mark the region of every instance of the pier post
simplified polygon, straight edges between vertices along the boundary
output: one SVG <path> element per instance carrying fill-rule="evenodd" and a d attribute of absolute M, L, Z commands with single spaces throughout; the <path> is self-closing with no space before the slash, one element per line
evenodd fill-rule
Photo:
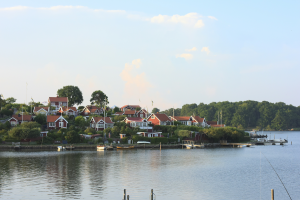
<path fill-rule="evenodd" d="M 151 189 L 151 200 L 153 200 L 153 189 Z"/>
<path fill-rule="evenodd" d="M 124 191 L 123 200 L 126 200 L 126 189 L 124 189 Z"/>
<path fill-rule="evenodd" d="M 161 141 L 160 143 L 160 151 L 161 149 Z"/>
<path fill-rule="evenodd" d="M 271 189 L 271 200 L 274 200 L 274 189 Z"/>
<path fill-rule="evenodd" d="M 127 195 L 127 200 L 129 200 L 129 195 Z"/>

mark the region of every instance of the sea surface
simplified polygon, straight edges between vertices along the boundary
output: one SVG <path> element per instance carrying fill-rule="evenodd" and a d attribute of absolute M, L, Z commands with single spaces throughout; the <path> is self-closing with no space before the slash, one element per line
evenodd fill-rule
<path fill-rule="evenodd" d="M 283 146 L 277 145 L 236 148 L 188 149 L 175 149 L 159 150 L 155 149 L 117 150 L 104 152 L 90 151 L 67 151 L 63 152 L 51 151 L 0 151 L 0 199 L 28 199 L 32 200 L 53 199 L 100 199 L 121 200 L 123 196 L 123 190 L 126 189 L 131 200 L 148 200 L 152 188 L 157 200 L 213 200 L 217 199 L 232 200 L 239 199 L 248 200 L 271 199 L 271 189 L 275 190 L 275 199 L 300 199 L 300 132 L 263 132 L 274 138 L 288 139 L 289 143 Z"/>

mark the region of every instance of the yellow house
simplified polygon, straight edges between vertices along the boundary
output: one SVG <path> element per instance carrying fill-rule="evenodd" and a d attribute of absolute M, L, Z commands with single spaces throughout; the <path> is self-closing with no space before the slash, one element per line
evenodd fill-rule
<path fill-rule="evenodd" d="M 41 114 L 48 115 L 49 109 L 49 107 L 34 107 L 34 110 L 33 111 L 35 115 Z"/>

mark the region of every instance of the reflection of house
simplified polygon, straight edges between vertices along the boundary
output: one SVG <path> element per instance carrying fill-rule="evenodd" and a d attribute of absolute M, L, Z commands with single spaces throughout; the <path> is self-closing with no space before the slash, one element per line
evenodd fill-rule
<path fill-rule="evenodd" d="M 49 109 L 49 107 L 34 107 L 33 113 L 36 115 L 41 114 L 48 115 Z"/>
<path fill-rule="evenodd" d="M 130 124 L 131 129 L 132 128 L 139 127 L 141 129 L 152 132 L 152 127 L 150 126 L 148 126 L 148 124 L 147 120 L 139 117 L 126 117 L 124 120 L 125 123 Z"/>
<path fill-rule="evenodd" d="M 51 107 L 52 107 L 56 108 L 54 110 L 55 112 L 59 110 L 59 108 L 65 106 L 63 107 L 67 107 L 68 105 L 68 97 L 49 97 L 48 102 L 49 104 L 50 102 Z"/>
<path fill-rule="evenodd" d="M 8 121 L 10 122 L 11 126 L 15 126 L 25 122 L 33 121 L 33 119 L 32 115 L 23 115 L 17 114 L 19 115 L 12 115 L 12 119 L 11 117 Z"/>
<path fill-rule="evenodd" d="M 136 108 L 140 108 L 140 106 L 138 105 L 126 105 L 122 107 L 119 109 L 123 111 L 130 110 L 136 110 Z"/>
<path fill-rule="evenodd" d="M 49 115 L 47 117 L 47 128 L 50 129 L 54 129 L 67 128 L 68 121 L 62 116 L 57 115 L 53 116 Z"/>
<path fill-rule="evenodd" d="M 137 117 L 146 118 L 150 115 L 149 114 L 145 109 L 141 109 L 140 111 L 136 112 L 136 114 L 135 114 Z"/>
<path fill-rule="evenodd" d="M 126 115 L 128 117 L 134 117 L 136 113 L 136 111 L 134 110 L 126 110 L 123 115 Z"/>
<path fill-rule="evenodd" d="M 90 127 L 96 130 L 96 131 L 100 130 L 104 130 L 104 125 L 105 127 L 106 128 L 110 127 L 112 128 L 114 123 L 112 121 L 110 117 L 92 117 L 91 121 L 90 122 Z"/>
<path fill-rule="evenodd" d="M 104 113 L 104 109 L 100 107 L 96 106 L 89 105 L 85 107 L 82 111 L 82 115 L 86 115 L 85 116 L 92 114 L 96 115 L 100 115 Z"/>
<path fill-rule="evenodd" d="M 150 123 L 154 125 L 171 125 L 172 120 L 165 114 L 158 114 L 158 113 L 156 114 L 152 113 L 147 119 L 148 123 Z"/>
<path fill-rule="evenodd" d="M 63 114 L 70 115 L 78 116 L 76 115 L 78 115 L 78 111 L 77 111 L 76 107 L 60 107 L 60 110 L 59 108 L 58 113 L 62 113 L 63 111 Z"/>
<path fill-rule="evenodd" d="M 137 132 L 137 135 L 145 137 L 162 137 L 162 134 L 161 136 L 162 132 Z"/>

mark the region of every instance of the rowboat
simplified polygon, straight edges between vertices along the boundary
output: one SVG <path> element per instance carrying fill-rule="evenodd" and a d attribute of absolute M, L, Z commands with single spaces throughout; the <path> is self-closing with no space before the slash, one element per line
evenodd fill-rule
<path fill-rule="evenodd" d="M 107 145 L 106 150 L 113 150 L 113 146 L 108 146 Z"/>
<path fill-rule="evenodd" d="M 134 146 L 123 147 L 117 146 L 117 149 L 134 149 Z"/>
<path fill-rule="evenodd" d="M 65 149 L 68 150 L 74 150 L 76 148 L 73 146 L 66 146 Z"/>
<path fill-rule="evenodd" d="M 60 151 L 66 150 L 66 148 L 62 146 L 57 146 L 57 150 Z"/>
<path fill-rule="evenodd" d="M 97 151 L 99 151 L 106 150 L 106 149 L 105 145 L 97 145 Z"/>
<path fill-rule="evenodd" d="M 145 141 L 138 141 L 137 144 L 151 144 L 151 142 Z"/>

